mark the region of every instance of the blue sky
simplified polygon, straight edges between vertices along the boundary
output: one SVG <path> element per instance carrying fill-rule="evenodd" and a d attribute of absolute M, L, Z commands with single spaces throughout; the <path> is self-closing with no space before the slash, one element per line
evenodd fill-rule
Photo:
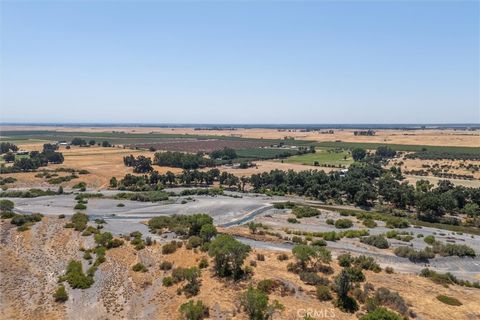
<path fill-rule="evenodd" d="M 456 1 L 290 2 L 235 2 L 69 1 L 1 1 L 0 121 L 66 122 L 231 123 L 480 123 L 479 1 Z"/>

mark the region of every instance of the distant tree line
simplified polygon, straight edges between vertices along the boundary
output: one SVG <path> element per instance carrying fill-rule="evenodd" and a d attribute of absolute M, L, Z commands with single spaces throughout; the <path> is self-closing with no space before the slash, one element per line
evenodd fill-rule
<path fill-rule="evenodd" d="M 433 160 L 467 160 L 476 161 L 480 160 L 480 151 L 475 153 L 476 152 L 455 152 L 441 151 L 443 152 L 425 150 L 425 151 L 418 152 L 412 153 L 405 155 L 405 158 L 410 159 Z"/>
<path fill-rule="evenodd" d="M 75 137 L 77 138 L 73 138 L 70 144 L 76 146 L 84 146 L 82 147 L 89 146 L 93 146 L 97 143 L 96 142 L 95 140 L 89 140 L 88 142 L 85 140 L 81 138 Z M 98 143 L 98 146 L 107 147 L 111 147 L 113 146 L 109 141 L 105 140 L 100 143 Z"/>
<path fill-rule="evenodd" d="M 369 129 L 370 130 L 354 131 L 354 135 L 357 136 L 373 136 L 377 133 L 373 130 Z"/>
<path fill-rule="evenodd" d="M 245 184 L 247 180 L 239 178 L 232 174 L 225 172 L 220 173 L 218 169 L 214 168 L 204 172 L 196 170 L 185 170 L 181 173 L 177 174 L 168 171 L 164 174 L 161 174 L 156 171 L 152 171 L 149 175 L 138 176 L 130 174 L 125 175 L 125 177 L 119 181 L 115 178 L 111 178 L 110 185 L 113 188 L 117 188 L 121 190 L 140 191 L 160 190 L 167 186 L 211 186 L 216 181 L 218 181 L 220 185 L 228 187 L 241 189 Z"/>

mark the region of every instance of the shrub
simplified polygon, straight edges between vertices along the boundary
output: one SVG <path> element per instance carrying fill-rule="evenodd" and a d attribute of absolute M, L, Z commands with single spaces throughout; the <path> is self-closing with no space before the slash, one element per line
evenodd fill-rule
<path fill-rule="evenodd" d="M 399 247 L 395 248 L 394 252 L 396 256 L 407 258 L 411 261 L 414 262 L 428 262 L 428 259 L 430 259 L 434 258 L 435 254 L 431 249 L 427 247 L 423 250 L 416 250 L 410 247 L 402 246 L 403 247 Z"/>
<path fill-rule="evenodd" d="M 196 248 L 200 246 L 202 244 L 203 240 L 198 236 L 192 236 L 188 239 L 187 248 Z"/>
<path fill-rule="evenodd" d="M 148 271 L 147 267 L 145 267 L 142 263 L 138 263 L 132 266 L 132 270 L 135 272 L 146 272 Z"/>
<path fill-rule="evenodd" d="M 350 253 L 344 253 L 346 254 L 342 254 L 337 257 L 338 262 L 341 267 L 350 267 L 354 260 Z"/>
<path fill-rule="evenodd" d="M 341 236 L 337 233 L 335 231 L 331 231 L 329 232 L 325 232 L 322 234 L 322 238 L 327 241 L 336 241 L 341 239 Z"/>
<path fill-rule="evenodd" d="M 171 279 L 173 278 L 169 276 L 162 278 L 162 282 L 163 286 L 168 287 L 172 286 L 174 283 L 173 279 Z"/>
<path fill-rule="evenodd" d="M 448 305 L 455 306 L 461 306 L 462 304 L 459 300 L 453 297 L 451 297 L 443 295 L 439 295 L 435 298 L 440 301 Z"/>
<path fill-rule="evenodd" d="M 389 217 L 386 221 L 386 227 L 389 228 L 397 228 L 401 229 L 404 228 L 408 228 L 410 225 L 407 219 L 395 217 Z"/>
<path fill-rule="evenodd" d="M 43 215 L 38 213 L 36 214 L 14 214 L 10 222 L 12 224 L 20 227 L 25 225 L 28 229 L 28 225 L 42 220 Z"/>
<path fill-rule="evenodd" d="M 295 224 L 296 223 L 300 223 L 298 222 L 300 221 L 295 218 L 288 218 L 287 221 L 289 223 Z"/>
<path fill-rule="evenodd" d="M 379 307 L 381 308 L 377 308 L 373 311 L 368 313 L 360 318 L 360 320 L 403 320 L 403 318 L 393 312 L 388 310 L 388 309 Z"/>
<path fill-rule="evenodd" d="M 425 237 L 424 238 L 424 242 L 425 242 L 430 245 L 433 245 L 436 241 L 434 236 L 433 235 L 429 235 Z"/>
<path fill-rule="evenodd" d="M 22 225 L 17 228 L 17 231 L 22 232 L 29 230 L 29 226 L 26 224 Z"/>
<path fill-rule="evenodd" d="M 335 223 L 336 222 L 332 219 L 326 219 L 326 223 L 330 225 L 334 225 Z"/>
<path fill-rule="evenodd" d="M 64 219 L 66 217 L 65 214 L 61 214 L 57 217 L 60 219 Z"/>
<path fill-rule="evenodd" d="M 120 207 L 125 207 L 125 204 L 121 203 L 119 203 L 115 206 Z"/>
<path fill-rule="evenodd" d="M 393 268 L 389 266 L 390 267 L 386 267 L 385 270 L 385 272 L 388 274 L 392 274 L 394 273 L 394 269 Z"/>
<path fill-rule="evenodd" d="M 297 236 L 293 236 L 291 240 L 293 243 L 300 244 L 306 244 L 306 240 L 305 242 L 302 237 Z"/>
<path fill-rule="evenodd" d="M 321 277 L 316 273 L 314 272 L 301 272 L 299 275 L 301 280 L 305 283 L 311 285 L 327 285 L 329 284 L 329 280 L 327 278 Z"/>
<path fill-rule="evenodd" d="M 208 267 L 209 265 L 208 261 L 204 256 L 200 261 L 198 266 L 199 266 L 200 269 L 203 269 Z"/>
<path fill-rule="evenodd" d="M 312 241 L 310 244 L 310 245 L 315 246 L 327 246 L 327 242 L 325 240 L 321 239 L 319 239 Z"/>
<path fill-rule="evenodd" d="M 162 261 L 164 262 L 160 263 L 160 270 L 165 270 L 163 271 L 171 270 L 173 266 L 173 264 L 171 262 L 167 261 Z"/>
<path fill-rule="evenodd" d="M 341 310 L 345 312 L 351 313 L 355 313 L 358 309 L 358 304 L 355 299 L 347 295 L 347 296 L 337 298 L 335 302 L 335 306 L 339 308 Z"/>
<path fill-rule="evenodd" d="M 240 295 L 240 304 L 247 313 L 250 319 L 256 319 L 260 320 L 269 318 L 272 313 L 276 310 L 283 310 L 285 307 L 275 300 L 272 304 L 269 304 L 269 300 L 268 295 L 260 290 L 249 287 L 246 292 Z"/>
<path fill-rule="evenodd" d="M 476 254 L 474 250 L 470 247 L 466 245 L 462 244 L 456 244 L 446 243 L 448 244 L 435 243 L 433 247 L 433 251 L 436 253 L 440 254 L 442 256 L 455 256 L 462 257 L 467 256 L 472 257 L 476 257 Z"/>
<path fill-rule="evenodd" d="M 66 291 L 65 287 L 63 285 L 59 285 L 53 295 L 54 298 L 56 302 L 64 302 L 68 300 L 68 294 Z"/>
<path fill-rule="evenodd" d="M 356 267 L 349 267 L 344 269 L 344 271 L 349 275 L 350 281 L 355 282 L 361 282 L 365 281 L 365 276 L 360 268 Z"/>
<path fill-rule="evenodd" d="M 0 215 L 1 219 L 9 219 L 14 217 L 15 215 L 15 213 L 11 211 L 3 211 L 5 212 L 1 212 Z"/>
<path fill-rule="evenodd" d="M 265 255 L 263 254 L 257 254 L 257 257 L 256 257 L 258 261 L 265 261 Z"/>
<path fill-rule="evenodd" d="M 360 256 L 354 258 L 353 261 L 353 265 L 364 270 L 368 270 L 376 272 L 382 271 L 381 270 L 380 266 L 376 263 L 374 258 L 368 256 L 368 257 L 364 255 L 360 255 Z"/>
<path fill-rule="evenodd" d="M 273 292 L 278 285 L 278 283 L 276 280 L 272 279 L 263 279 L 265 280 L 261 280 L 257 285 L 257 289 L 267 294 L 269 294 Z"/>
<path fill-rule="evenodd" d="M 170 254 L 174 253 L 177 249 L 177 244 L 175 242 L 171 242 L 164 245 L 163 244 L 162 250 L 162 254 Z"/>
<path fill-rule="evenodd" d="M 367 227 L 368 228 L 374 228 L 378 225 L 377 224 L 373 219 L 366 219 L 364 220 L 363 221 L 363 225 Z"/>
<path fill-rule="evenodd" d="M 335 221 L 335 227 L 337 228 L 344 229 L 349 228 L 353 226 L 353 222 L 349 219 L 339 219 Z"/>
<path fill-rule="evenodd" d="M 375 291 L 375 293 L 373 297 L 374 305 L 381 306 L 386 306 L 396 311 L 402 315 L 407 316 L 409 311 L 409 309 L 405 301 L 397 292 L 391 291 L 386 288 L 380 288 Z"/>
<path fill-rule="evenodd" d="M 288 255 L 284 253 L 282 253 L 278 255 L 277 258 L 280 261 L 284 261 L 289 259 Z"/>
<path fill-rule="evenodd" d="M 361 242 L 369 245 L 374 246 L 381 249 L 385 249 L 389 248 L 389 244 L 387 240 L 383 235 L 372 235 L 370 236 L 361 238 L 360 241 Z"/>
<path fill-rule="evenodd" d="M 74 207 L 75 210 L 84 210 L 88 207 L 86 205 L 81 203 L 77 203 Z"/>
<path fill-rule="evenodd" d="M 398 234 L 399 233 L 395 230 L 390 230 L 386 232 L 385 235 L 387 238 L 392 239 L 390 238 L 395 238 Z"/>
<path fill-rule="evenodd" d="M 311 207 L 301 206 L 296 206 L 292 209 L 292 213 L 298 218 L 310 217 L 317 216 L 320 214 L 320 211 L 316 209 Z"/>
<path fill-rule="evenodd" d="M 72 215 L 71 220 L 73 227 L 76 231 L 81 231 L 85 230 L 86 227 L 88 222 L 88 216 L 82 213 L 74 213 L 76 214 Z"/>
<path fill-rule="evenodd" d="M 0 212 L 5 212 L 13 210 L 14 206 L 14 204 L 11 200 L 3 199 L 1 200 L 0 201 Z"/>
<path fill-rule="evenodd" d="M 82 268 L 82 263 L 79 261 L 71 260 L 67 266 L 67 270 L 65 276 L 61 277 L 61 280 L 66 280 L 73 289 L 77 288 L 84 289 L 89 288 L 94 282 L 93 278 L 84 274 Z"/>
<path fill-rule="evenodd" d="M 327 301 L 332 300 L 332 296 L 329 288 L 325 285 L 321 285 L 316 287 L 316 297 L 321 301 Z"/>
<path fill-rule="evenodd" d="M 451 284 L 455 284 L 468 287 L 473 287 L 479 289 L 480 289 L 480 283 L 478 282 L 473 282 L 473 283 L 465 280 L 457 279 L 453 274 L 449 273 L 441 274 L 427 268 L 421 270 L 420 275 L 421 276 L 429 278 L 434 282 L 442 285 L 447 286 Z"/>
<path fill-rule="evenodd" d="M 188 301 L 190 302 L 185 303 L 180 306 L 180 310 L 181 316 L 183 320 L 201 320 L 209 317 L 209 311 L 208 307 L 205 306 L 202 301 L 198 301 L 194 302 L 193 300 Z"/>

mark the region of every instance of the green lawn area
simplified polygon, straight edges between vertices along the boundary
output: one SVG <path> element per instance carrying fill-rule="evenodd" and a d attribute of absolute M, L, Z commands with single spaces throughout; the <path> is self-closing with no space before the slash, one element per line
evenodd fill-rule
<path fill-rule="evenodd" d="M 284 159 L 283 162 L 290 163 L 295 163 L 307 165 L 313 165 L 316 160 L 320 166 L 324 166 L 326 165 L 333 166 L 331 165 L 338 166 L 340 165 L 348 167 L 353 161 L 352 157 L 347 151 L 343 150 L 338 150 L 327 148 L 316 148 L 316 153 L 312 154 L 312 153 L 301 155 L 294 156 Z"/>

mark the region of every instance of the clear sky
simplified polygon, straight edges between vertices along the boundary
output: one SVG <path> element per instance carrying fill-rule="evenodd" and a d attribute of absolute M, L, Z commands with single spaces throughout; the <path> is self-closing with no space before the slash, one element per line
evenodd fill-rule
<path fill-rule="evenodd" d="M 479 1 L 459 1 L 285 2 L 265 1 L 217 2 L 96 1 L 2 1 L 1 6 L 0 121 L 64 122 L 235 123 L 480 123 Z"/>

